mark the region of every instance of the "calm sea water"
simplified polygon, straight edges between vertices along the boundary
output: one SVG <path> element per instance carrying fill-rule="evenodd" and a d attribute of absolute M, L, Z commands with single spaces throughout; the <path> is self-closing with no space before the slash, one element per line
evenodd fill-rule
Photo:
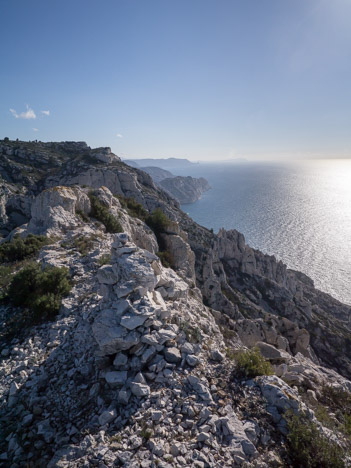
<path fill-rule="evenodd" d="M 204 176 L 210 182 L 212 189 L 204 194 L 202 199 L 191 205 L 181 206 L 196 222 L 216 231 L 222 227 L 228 229 L 235 228 L 244 234 L 248 244 L 266 253 L 275 255 L 291 268 L 299 270 L 310 276 L 315 282 L 316 287 L 331 294 L 343 302 L 351 305 L 351 161 L 343 160 L 326 160 L 292 164 L 260 163 L 228 164 L 200 164 L 172 172 L 182 175 Z"/>

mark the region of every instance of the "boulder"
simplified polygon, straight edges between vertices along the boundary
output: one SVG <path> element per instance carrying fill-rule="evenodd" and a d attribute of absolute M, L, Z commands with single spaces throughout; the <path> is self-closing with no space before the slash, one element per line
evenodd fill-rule
<path fill-rule="evenodd" d="M 177 363 L 181 361 L 181 354 L 177 347 L 169 347 L 164 350 L 164 355 L 167 362 L 172 363 Z"/>
<path fill-rule="evenodd" d="M 256 345 L 259 349 L 263 357 L 268 360 L 278 363 L 287 363 L 291 359 L 291 355 L 288 353 L 279 349 L 278 349 L 271 345 L 260 341 L 256 343 Z"/>

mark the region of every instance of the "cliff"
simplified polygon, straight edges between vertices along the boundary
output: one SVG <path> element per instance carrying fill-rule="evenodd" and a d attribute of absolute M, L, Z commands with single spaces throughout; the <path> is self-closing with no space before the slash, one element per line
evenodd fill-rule
<path fill-rule="evenodd" d="M 217 235 L 200 226 L 180 210 L 178 203 L 152 181 L 151 176 L 122 162 L 107 148 L 92 149 L 83 143 L 37 143 L 1 141 L 0 146 L 1 191 L 0 196 L 2 241 L 0 245 L 2 301 L 0 305 L 0 399 L 0 462 L 3 466 L 58 467 L 70 466 L 197 467 L 348 466 L 349 436 L 347 430 L 351 391 L 350 308 L 317 289 L 306 275 L 288 269 L 282 262 L 249 247 L 240 232 L 221 230 Z M 36 287 L 33 275 L 24 276 L 16 295 L 8 284 L 29 266 L 45 283 L 38 288 L 38 296 L 27 306 L 17 305 L 29 280 L 29 293 Z M 48 291 L 58 285 L 47 280 L 52 271 L 69 276 L 70 288 L 58 298 Z M 306 427 L 304 451 L 292 442 L 298 420 Z M 57 315 L 45 316 L 45 311 L 58 304 Z M 310 466 L 301 456 L 314 453 Z"/>
<path fill-rule="evenodd" d="M 159 167 L 149 166 L 144 167 L 139 163 L 134 167 L 138 167 L 149 174 L 157 185 L 162 188 L 171 196 L 177 200 L 181 204 L 186 204 L 193 203 L 200 199 L 203 193 L 211 188 L 208 182 L 205 178 L 194 178 L 190 176 L 174 176 L 171 172 Z"/>
<path fill-rule="evenodd" d="M 146 167 L 142 167 L 142 170 L 148 173 L 152 178 L 156 184 L 157 184 L 163 180 L 169 178 L 171 178 L 176 177 L 169 171 L 158 167 L 152 166 L 148 166 Z"/>
<path fill-rule="evenodd" d="M 160 181 L 159 184 L 163 189 L 179 201 L 180 204 L 184 204 L 193 203 L 201 198 L 202 194 L 211 188 L 207 180 L 203 178 L 194 178 L 189 176 L 185 177 L 179 176 L 175 176 L 177 177 L 167 178 Z"/>

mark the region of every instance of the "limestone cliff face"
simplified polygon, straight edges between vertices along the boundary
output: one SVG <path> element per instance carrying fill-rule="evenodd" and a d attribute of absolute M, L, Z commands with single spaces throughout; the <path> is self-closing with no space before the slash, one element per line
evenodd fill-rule
<path fill-rule="evenodd" d="M 180 204 L 184 204 L 193 203 L 201 198 L 202 194 L 211 188 L 207 180 L 203 178 L 194 178 L 189 176 L 187 177 L 175 176 L 177 177 L 167 178 L 160 181 L 159 184 L 165 191 L 169 193 L 178 200 Z"/>
<path fill-rule="evenodd" d="M 350 325 L 349 320 L 351 308 L 328 295 L 314 288 L 313 281 L 304 274 L 290 270 L 280 261 L 248 246 L 242 234 L 234 230 L 230 231 L 221 230 L 216 237 L 203 230 L 202 235 L 207 235 L 208 250 L 203 250 L 203 242 L 199 245 L 196 232 L 191 230 L 190 243 L 196 255 L 196 274 L 204 296 L 210 306 L 225 313 L 231 319 L 245 318 L 255 320 L 272 315 L 286 318 L 299 326 L 307 330 L 310 335 L 310 350 L 305 349 L 304 354 L 315 357 L 347 376 L 351 376 L 351 364 L 349 352 L 350 346 Z M 234 330 L 238 330 L 238 324 L 229 320 L 224 322 Z M 340 353 L 339 349 L 344 349 L 346 353 Z M 287 338 L 287 331 L 281 335 Z"/>
<path fill-rule="evenodd" d="M 203 193 L 211 188 L 208 182 L 204 177 L 196 178 L 189 176 L 176 176 L 170 172 L 159 167 L 150 166 L 146 167 L 142 166 L 141 169 L 150 175 L 155 183 L 162 188 L 171 196 L 177 200 L 181 204 L 187 204 L 194 203 L 202 197 Z"/>
<path fill-rule="evenodd" d="M 289 466 L 286 412 L 304 413 L 328 439 L 331 433 L 316 418 L 314 411 L 327 384 L 336 392 L 351 393 L 350 307 L 315 289 L 312 280 L 301 273 L 287 269 L 283 263 L 248 246 L 240 232 L 222 230 L 216 235 L 195 223 L 179 209 L 179 205 L 153 182 L 147 174 L 124 164 L 107 148 L 90 149 L 82 142 L 46 143 L 0 142 L 1 164 L 0 214 L 3 233 L 7 236 L 37 234 L 51 236 L 52 243 L 42 248 L 36 261 L 44 267 L 48 265 L 68 268 L 73 280 L 72 292 L 62 302 L 59 315 L 51 322 L 36 326 L 9 342 L 1 343 L 0 382 L 0 421 L 7 430 L 0 429 L 0 462 L 7 466 L 79 467 L 84 466 L 125 466 L 254 467 Z M 275 375 L 241 381 L 236 374 L 233 351 L 254 347 L 272 364 Z M 125 204 L 125 197 L 133 198 L 149 212 L 160 207 L 171 221 L 160 231 L 154 231 Z M 109 234 L 102 223 L 91 216 L 91 194 L 121 224 L 121 233 Z M 0 303 L 0 333 L 16 311 L 11 305 Z M 348 444 L 343 434 L 336 428 L 331 436 L 341 448 Z M 166 266 L 159 260 L 166 251 L 171 265 Z M 87 248 L 81 252 L 77 246 L 83 238 Z"/>

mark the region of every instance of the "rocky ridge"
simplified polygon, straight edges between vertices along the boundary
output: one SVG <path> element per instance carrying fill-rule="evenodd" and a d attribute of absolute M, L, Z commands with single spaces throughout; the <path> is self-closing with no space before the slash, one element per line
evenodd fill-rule
<path fill-rule="evenodd" d="M 286 412 L 305 413 L 328 438 L 331 431 L 317 420 L 314 410 L 325 385 L 343 392 L 351 392 L 348 346 L 350 308 L 314 289 L 312 281 L 300 273 L 289 270 L 280 262 L 248 247 L 241 233 L 221 230 L 218 236 L 199 226 L 179 210 L 177 203 L 156 187 L 148 175 L 124 165 L 108 149 L 90 150 L 83 143 L 35 144 L 29 149 L 24 142 L 2 142 L 1 147 L 2 200 L 2 232 L 26 236 L 31 233 L 55 236 L 53 243 L 42 248 L 37 261 L 44 265 L 67 266 L 75 283 L 71 293 L 63 301 L 57 320 L 31 328 L 30 333 L 2 344 L 0 374 L 2 436 L 0 462 L 5 466 L 127 466 L 131 467 L 176 466 L 212 467 L 249 466 L 255 467 L 290 466 L 286 442 Z M 150 212 L 160 206 L 173 222 L 162 235 L 164 244 L 173 257 L 172 269 L 163 266 L 157 254 L 160 240 L 144 222 L 131 214 L 115 195 L 134 198 Z M 236 377 L 232 351 L 255 345 L 273 366 L 275 375 L 243 380 Z M 93 219 L 83 220 L 82 215 L 89 217 L 91 191 L 120 221 L 124 233 L 110 234 Z M 74 240 L 82 237 L 90 239 L 89 253 L 81 254 L 74 246 Z M 342 448 L 348 444 L 347 437 L 335 430 L 332 437 Z M 5 323 L 12 307 L 3 304 L 0 316 Z M 18 194 L 26 171 L 28 179 Z M 24 218 L 12 216 L 14 211 Z"/>

